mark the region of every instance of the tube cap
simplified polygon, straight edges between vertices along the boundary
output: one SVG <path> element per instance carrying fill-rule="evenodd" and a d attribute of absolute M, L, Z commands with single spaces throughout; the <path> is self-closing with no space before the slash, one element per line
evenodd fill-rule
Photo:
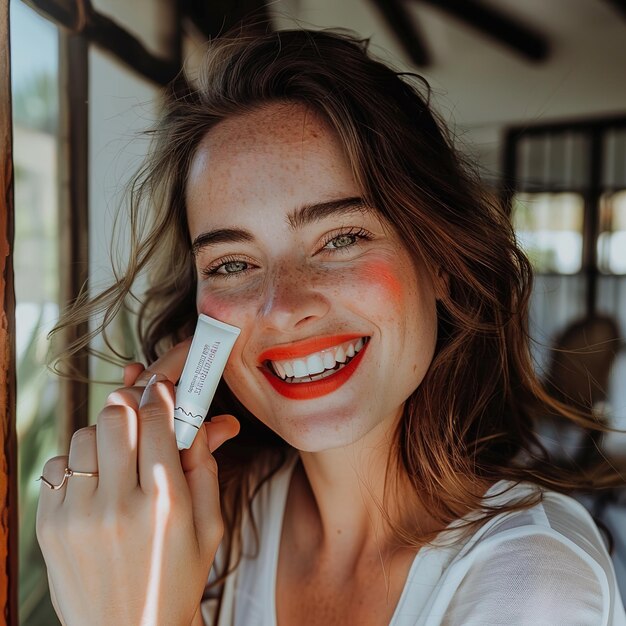
<path fill-rule="evenodd" d="M 181 420 L 175 418 L 174 421 L 177 445 L 179 450 L 190 448 L 199 430 L 193 425 Z"/>

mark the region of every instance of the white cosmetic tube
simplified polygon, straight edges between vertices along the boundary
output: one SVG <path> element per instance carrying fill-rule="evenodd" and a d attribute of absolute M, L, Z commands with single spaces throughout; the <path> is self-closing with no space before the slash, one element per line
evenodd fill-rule
<path fill-rule="evenodd" d="M 235 342 L 240 333 L 240 329 L 200 313 L 192 342 L 176 391 L 176 402 L 174 412 L 176 440 L 179 450 L 190 448 L 199 429 L 203 424 L 229 356 Z"/>

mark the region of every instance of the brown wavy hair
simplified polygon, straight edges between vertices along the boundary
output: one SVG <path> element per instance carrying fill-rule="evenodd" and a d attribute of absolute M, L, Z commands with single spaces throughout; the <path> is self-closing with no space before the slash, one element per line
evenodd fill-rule
<path fill-rule="evenodd" d="M 388 463 L 388 482 L 401 474 L 413 485 L 415 497 L 443 527 L 474 509 L 481 516 L 467 525 L 467 532 L 499 513 L 533 505 L 540 496 L 501 508 L 485 505 L 479 485 L 499 480 L 528 481 L 562 492 L 623 484 L 621 477 L 603 460 L 588 468 L 560 468 L 554 465 L 533 429 L 536 416 L 554 415 L 592 431 L 607 430 L 592 414 L 575 410 L 547 395 L 535 373 L 529 351 L 527 312 L 533 279 L 529 261 L 519 248 L 505 210 L 483 188 L 431 108 L 428 84 L 417 75 L 398 72 L 368 54 L 367 43 L 344 32 L 294 30 L 250 35 L 225 36 L 212 41 L 198 79 L 192 86 L 180 78 L 167 90 L 164 114 L 155 129 L 149 157 L 133 183 L 130 196 L 131 252 L 127 267 L 116 272 L 116 283 L 91 301 L 82 296 L 54 330 L 79 324 L 96 312 L 106 312 L 102 325 L 70 346 L 65 355 L 85 349 L 92 335 L 103 330 L 128 299 L 137 275 L 147 271 L 150 285 L 139 301 L 138 332 L 144 357 L 150 363 L 167 348 L 193 333 L 196 321 L 196 278 L 186 217 L 185 186 L 190 164 L 200 141 L 219 121 L 277 102 L 300 102 L 321 114 L 337 132 L 364 199 L 394 227 L 409 252 L 432 273 L 446 276 L 448 288 L 438 302 L 438 344 L 425 379 L 407 400 L 396 434 L 397 445 Z M 244 408 L 222 381 L 210 413 L 231 412 L 243 421 L 241 434 L 219 451 L 224 513 L 229 538 L 240 532 L 242 512 L 263 482 L 284 463 L 290 448 Z M 415 530 L 394 529 L 403 543 L 419 547 L 434 540 L 439 530 L 424 535 Z M 252 471 L 261 462 L 265 471 Z"/>

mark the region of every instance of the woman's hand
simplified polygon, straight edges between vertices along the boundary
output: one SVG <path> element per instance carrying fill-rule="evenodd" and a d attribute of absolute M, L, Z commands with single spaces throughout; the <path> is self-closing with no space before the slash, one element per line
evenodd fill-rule
<path fill-rule="evenodd" d="M 180 376 L 191 342 L 187 340 L 175 347 L 146 370 L 138 363 L 124 369 L 124 387 L 110 394 L 95 426 L 81 429 L 73 435 L 68 457 L 55 457 L 46 463 L 42 476 L 55 485 L 61 483 L 66 466 L 78 472 L 99 472 L 99 477 L 71 476 L 60 490 L 52 490 L 42 483 L 37 518 L 37 536 L 47 565 L 52 601 L 62 623 L 68 626 L 154 626 L 189 626 L 197 610 L 210 569 L 223 532 L 216 464 L 211 452 L 239 432 L 239 422 L 231 415 L 220 415 L 202 427 L 190 449 L 178 452 L 173 423 L 174 382 Z"/>

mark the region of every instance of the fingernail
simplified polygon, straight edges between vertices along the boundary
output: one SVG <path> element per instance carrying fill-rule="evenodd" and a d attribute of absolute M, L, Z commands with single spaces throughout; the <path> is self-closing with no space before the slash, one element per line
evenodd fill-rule
<path fill-rule="evenodd" d="M 153 374 L 152 376 L 147 383 L 143 390 L 139 405 L 141 407 L 143 406 L 146 399 L 146 394 L 150 392 L 151 388 L 157 380 L 157 374 Z"/>
<path fill-rule="evenodd" d="M 219 423 L 230 420 L 228 419 L 230 418 L 226 415 L 217 415 L 210 419 L 211 423 Z"/>

